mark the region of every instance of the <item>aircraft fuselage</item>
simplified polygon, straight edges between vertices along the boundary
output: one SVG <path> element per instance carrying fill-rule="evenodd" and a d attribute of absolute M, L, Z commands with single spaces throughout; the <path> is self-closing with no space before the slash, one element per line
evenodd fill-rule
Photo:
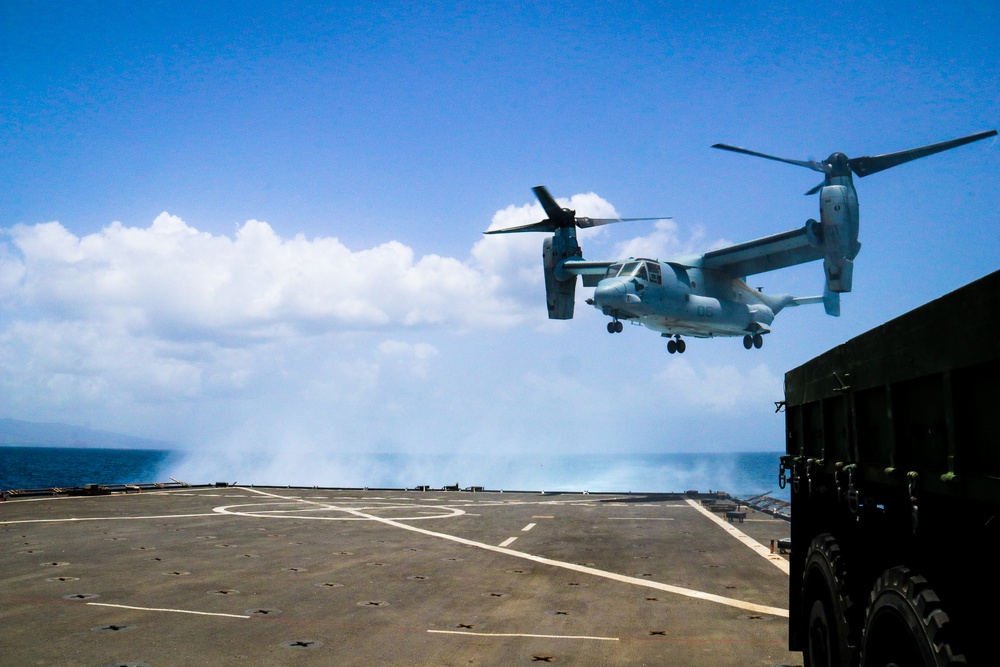
<path fill-rule="evenodd" d="M 790 297 L 767 295 L 751 288 L 741 279 L 735 279 L 721 272 L 650 260 L 630 260 L 609 267 L 608 276 L 598 282 L 592 301 L 593 305 L 604 314 L 617 319 L 634 321 L 667 336 L 680 335 L 698 337 L 735 336 L 768 332 L 776 312 L 786 305 Z"/>

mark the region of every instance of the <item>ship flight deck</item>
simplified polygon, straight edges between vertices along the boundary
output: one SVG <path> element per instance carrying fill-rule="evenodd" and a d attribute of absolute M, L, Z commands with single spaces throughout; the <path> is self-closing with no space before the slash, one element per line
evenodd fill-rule
<path fill-rule="evenodd" d="M 709 510 L 692 494 L 609 494 L 316 489 L 234 486 L 185 488 L 104 495 L 16 498 L 0 504 L 0 652 L 5 664 L 94 666 L 115 665 L 500 665 L 523 664 L 606 665 L 799 665 L 802 654 L 787 651 L 787 560 L 771 545 L 789 535 L 788 522 L 750 509 L 741 523 Z"/>

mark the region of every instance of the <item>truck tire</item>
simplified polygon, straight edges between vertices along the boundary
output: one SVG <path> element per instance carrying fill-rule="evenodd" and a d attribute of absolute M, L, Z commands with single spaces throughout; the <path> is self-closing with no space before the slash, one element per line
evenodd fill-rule
<path fill-rule="evenodd" d="M 925 578 L 912 572 L 909 568 L 900 566 L 886 570 L 878 579 L 872 591 L 866 617 L 862 656 L 862 667 L 886 667 L 892 665 L 923 667 L 945 667 L 967 664 L 964 656 L 957 652 L 952 644 L 953 631 L 952 624 L 938 597 Z"/>
<path fill-rule="evenodd" d="M 840 546 L 830 533 L 817 535 L 812 541 L 806 556 L 803 574 L 803 594 L 802 607 L 805 621 L 804 634 L 805 640 L 804 661 L 806 667 L 847 667 L 856 664 L 857 650 L 857 637 L 861 622 L 851 623 L 856 613 L 845 583 L 846 579 L 845 565 Z"/>

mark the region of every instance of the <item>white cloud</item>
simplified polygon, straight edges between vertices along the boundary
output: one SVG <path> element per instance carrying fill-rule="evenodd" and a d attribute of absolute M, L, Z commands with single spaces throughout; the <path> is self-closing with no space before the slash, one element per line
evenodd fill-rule
<path fill-rule="evenodd" d="M 703 253 L 710 248 L 722 247 L 729 244 L 723 240 L 717 240 L 710 244 L 706 242 L 704 229 L 697 225 L 691 228 L 687 238 L 682 237 L 681 228 L 675 220 L 663 219 L 655 222 L 654 231 L 646 236 L 636 237 L 614 245 L 616 258 L 635 257 L 644 257 L 660 259 L 669 259 L 676 256 Z"/>
<path fill-rule="evenodd" d="M 354 252 L 335 238 L 282 238 L 266 223 L 250 219 L 231 237 L 204 233 L 165 212 L 144 228 L 113 223 L 93 234 L 78 236 L 56 221 L 0 231 L 0 415 L 39 420 L 63 420 L 155 437 L 224 439 L 244 424 L 260 444 L 268 438 L 369 441 L 408 420 L 417 423 L 429 394 L 425 383 L 449 385 L 449 380 L 434 375 L 440 346 L 418 339 L 502 330 L 544 314 L 538 253 L 494 262 L 488 249 L 466 261 L 432 254 L 420 257 L 398 240 Z M 532 263 L 534 296 L 522 293 L 506 272 L 513 262 Z M 287 434 L 280 422 L 298 421 L 304 433 Z M 384 410 L 382 428 L 371 428 L 367 420 Z"/>
<path fill-rule="evenodd" d="M 546 234 L 533 232 L 484 236 L 474 246 L 471 253 L 472 264 L 486 275 L 495 277 L 498 294 L 517 302 L 522 310 L 535 326 L 558 326 L 547 321 L 545 308 L 544 285 L 541 260 L 542 246 Z M 559 205 L 576 211 L 577 215 L 598 218 L 615 218 L 619 215 L 611 204 L 593 192 L 555 199 Z M 526 225 L 545 219 L 546 215 L 538 201 L 520 206 L 511 205 L 497 212 L 491 221 L 490 230 Z M 606 233 L 606 226 L 577 230 L 582 246 L 586 240 Z"/>
<path fill-rule="evenodd" d="M 607 218 L 617 218 L 618 214 L 613 206 L 606 200 L 595 193 L 591 192 L 583 194 L 578 194 L 568 198 L 555 198 L 558 205 L 575 211 L 578 217 Z M 511 205 L 497 212 L 492 219 L 489 230 L 493 230 L 524 225 L 544 220 L 548 217 L 538 201 L 520 206 Z M 589 230 L 581 230 L 580 235 L 594 233 Z"/>
<path fill-rule="evenodd" d="M 682 236 L 681 227 L 672 219 L 655 220 L 653 232 L 613 244 L 609 257 L 593 257 L 587 251 L 587 240 L 604 239 L 612 232 L 610 225 L 577 230 L 587 259 L 621 259 L 629 257 L 648 257 L 666 259 L 680 255 L 702 253 L 709 249 L 729 245 L 728 241 L 720 238 L 710 243 L 706 240 L 704 228 L 698 224 L 689 230 L 686 237 Z M 517 234 L 487 236 L 474 246 L 472 256 L 477 265 L 490 275 L 515 276 L 519 287 L 541 287 L 539 259 L 543 234 L 522 233 Z M 577 215 L 598 218 L 616 218 L 620 216 L 612 205 L 594 192 L 556 200 L 559 205 L 576 211 Z M 547 216 L 538 202 L 517 206 L 512 205 L 494 214 L 489 230 L 525 225 L 542 220 Z M 630 223 L 615 226 L 616 234 L 627 228 Z"/>
<path fill-rule="evenodd" d="M 429 255 L 416 259 L 411 248 L 394 241 L 354 253 L 334 238 L 280 238 L 266 223 L 250 219 L 230 238 L 202 233 L 164 212 L 147 228 L 128 228 L 116 222 L 93 234 L 78 238 L 57 222 L 15 226 L 9 233 L 10 242 L 0 257 L 0 278 L 8 289 L 4 301 L 36 316 L 123 323 L 136 333 L 186 340 L 196 337 L 232 343 L 236 338 L 271 339 L 295 332 L 425 326 L 431 325 L 462 328 L 510 324 L 520 317 L 515 301 L 498 297 L 498 278 L 457 259 Z"/>

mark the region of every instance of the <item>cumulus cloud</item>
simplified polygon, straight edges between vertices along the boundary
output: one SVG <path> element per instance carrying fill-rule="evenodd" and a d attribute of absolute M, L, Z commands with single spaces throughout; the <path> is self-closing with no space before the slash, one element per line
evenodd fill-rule
<path fill-rule="evenodd" d="M 508 270 L 513 266 L 519 278 L 527 278 L 528 272 L 535 282 L 539 283 L 541 245 L 545 235 L 538 233 L 516 233 L 512 234 L 487 236 L 475 244 L 471 254 L 477 264 L 491 275 L 509 275 Z M 538 201 L 520 206 L 511 205 L 497 212 L 492 220 L 488 230 L 494 230 L 531 224 L 548 218 Z M 577 217 L 614 218 L 619 215 L 610 203 L 593 192 L 566 198 L 556 198 L 557 203 L 562 207 L 576 211 Z M 601 227 L 578 230 L 578 238 L 585 239 L 600 234 L 604 231 Z"/>
<path fill-rule="evenodd" d="M 610 218 L 619 217 L 612 204 L 595 193 L 591 192 L 583 194 L 578 194 L 568 198 L 556 198 L 557 205 L 576 211 L 577 217 Z M 538 201 L 524 205 L 518 206 L 512 205 L 497 212 L 493 217 L 489 230 L 493 230 L 523 225 L 547 219 L 546 213 Z M 581 234 L 589 234 L 594 230 L 581 230 Z"/>
<path fill-rule="evenodd" d="M 702 253 L 709 249 L 730 245 L 724 238 L 708 242 L 704 228 L 698 225 L 686 231 L 673 219 L 662 219 L 655 222 L 651 233 L 612 244 L 609 256 L 601 257 L 591 256 L 584 241 L 607 238 L 610 228 L 606 226 L 578 230 L 578 235 L 584 248 L 584 256 L 588 259 L 621 259 L 629 257 L 648 257 L 666 259 L 682 255 Z M 540 288 L 538 259 L 543 235 L 526 233 L 485 237 L 473 249 L 472 256 L 477 264 L 491 275 L 516 276 L 509 286 L 517 285 L 519 290 Z M 598 218 L 617 218 L 619 214 L 611 203 L 592 192 L 555 200 L 559 205 L 576 211 L 577 215 Z M 489 229 L 493 230 L 529 224 L 545 219 L 546 215 L 540 204 L 536 202 L 518 206 L 512 205 L 495 213 Z M 616 235 L 628 227 L 617 226 Z"/>
<path fill-rule="evenodd" d="M 156 436 L 158 424 L 177 419 L 172 410 L 184 405 L 186 419 L 210 429 L 245 418 L 246 403 L 271 393 L 263 412 L 272 415 L 296 403 L 342 413 L 370 400 L 383 382 L 391 389 L 429 377 L 439 353 L 435 345 L 405 338 L 429 331 L 453 333 L 503 329 L 523 321 L 526 304 L 503 289 L 507 277 L 475 261 L 432 255 L 418 256 L 398 240 L 354 251 L 335 238 L 280 237 L 267 223 L 250 219 L 231 236 L 206 234 L 175 216 L 163 212 L 147 227 L 129 227 L 116 222 L 91 235 L 76 235 L 58 222 L 16 226 L 0 234 L 0 414 L 43 420 L 60 419 L 88 423 L 99 413 L 97 425 Z"/>
<path fill-rule="evenodd" d="M 5 304 L 42 315 L 88 321 L 117 321 L 138 333 L 150 333 L 160 338 L 267 339 L 310 331 L 431 326 L 474 327 L 510 324 L 520 317 L 517 303 L 497 296 L 501 277 L 457 259 L 433 255 L 416 258 L 411 248 L 395 241 L 354 252 L 334 238 L 280 238 L 266 222 L 251 220 L 240 227 L 233 238 L 200 232 L 177 217 L 163 213 L 147 228 L 126 227 L 116 222 L 93 234 L 78 237 L 57 222 L 16 226 L 8 232 L 8 244 L 0 258 L 0 278 L 6 286 Z"/>
<path fill-rule="evenodd" d="M 616 244 L 614 252 L 616 257 L 643 257 L 665 259 L 685 255 L 704 253 L 707 249 L 722 247 L 730 244 L 724 240 L 716 240 L 711 243 L 707 243 L 704 228 L 697 225 L 689 230 L 686 237 L 682 235 L 680 225 L 671 218 L 655 221 L 654 231 L 647 235 L 633 238 Z"/>
<path fill-rule="evenodd" d="M 518 302 L 537 326 L 548 322 L 544 305 L 544 284 L 542 276 L 541 255 L 542 243 L 546 235 L 541 233 L 517 233 L 485 236 L 474 245 L 471 254 L 471 263 L 486 275 L 499 277 L 497 287 L 499 296 Z M 488 229 L 493 230 L 525 225 L 537 222 L 548 217 L 538 201 L 517 206 L 511 205 L 496 212 Z M 616 218 L 618 214 L 612 204 L 595 193 L 591 192 L 555 200 L 562 207 L 575 210 L 577 215 L 598 218 Z M 582 245 L 588 240 L 606 234 L 605 226 L 586 229 L 579 229 L 577 233 Z"/>

